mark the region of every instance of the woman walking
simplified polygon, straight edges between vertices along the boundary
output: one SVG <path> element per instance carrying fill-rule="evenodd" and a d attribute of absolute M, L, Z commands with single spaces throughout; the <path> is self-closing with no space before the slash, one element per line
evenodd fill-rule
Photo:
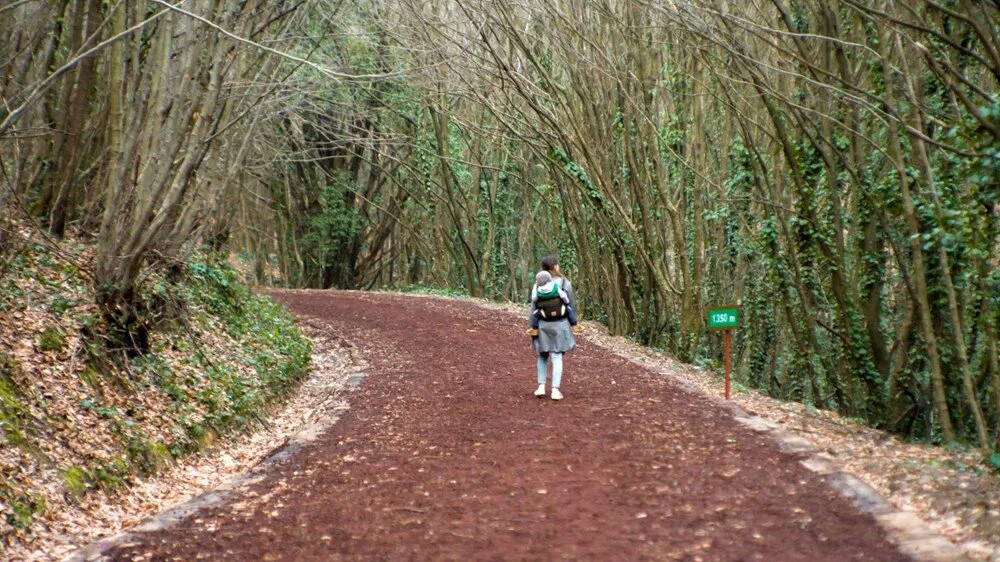
<path fill-rule="evenodd" d="M 532 345 L 538 354 L 537 365 L 538 387 L 533 394 L 538 397 L 544 397 L 546 393 L 546 385 L 548 366 L 552 365 L 552 380 L 551 399 L 560 401 L 563 397 L 560 389 L 563 367 L 563 355 L 576 347 L 573 332 L 577 327 L 571 327 L 569 318 L 565 316 L 550 320 L 539 317 L 538 299 L 532 299 L 530 321 L 538 320 L 538 330 L 531 329 Z M 576 310 L 576 301 L 571 282 L 562 275 L 558 259 L 554 256 L 548 256 L 541 261 L 542 272 L 546 272 L 568 298 L 569 309 Z"/>

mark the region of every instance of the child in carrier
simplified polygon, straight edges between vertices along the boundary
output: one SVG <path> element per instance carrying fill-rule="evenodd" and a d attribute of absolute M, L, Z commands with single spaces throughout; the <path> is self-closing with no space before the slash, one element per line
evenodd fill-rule
<path fill-rule="evenodd" d="M 531 293 L 531 302 L 535 311 L 531 318 L 531 328 L 528 333 L 533 337 L 538 337 L 539 320 L 557 320 L 566 317 L 575 332 L 578 321 L 574 310 L 569 305 L 569 298 L 567 294 L 553 279 L 549 271 L 540 271 L 536 276 L 536 281 Z"/>

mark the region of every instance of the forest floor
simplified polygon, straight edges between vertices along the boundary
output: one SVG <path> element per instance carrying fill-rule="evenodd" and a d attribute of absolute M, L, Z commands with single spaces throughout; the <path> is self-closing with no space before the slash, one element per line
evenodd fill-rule
<path fill-rule="evenodd" d="M 507 312 L 462 301 L 379 294 L 286 291 L 273 295 L 309 322 L 321 323 L 330 339 L 352 342 L 368 365 L 368 376 L 349 398 L 350 406 L 334 426 L 225 502 L 205 508 L 172 527 L 136 534 L 104 553 L 113 559 L 323 560 L 394 559 L 449 560 L 577 559 L 622 560 L 905 560 L 874 519 L 832 489 L 822 475 L 803 467 L 801 453 L 783 452 L 773 439 L 738 422 L 730 410 L 678 380 L 628 360 L 584 337 L 566 362 L 562 402 L 534 398 L 534 360 L 521 320 Z"/>
<path fill-rule="evenodd" d="M 277 411 L 294 412 L 297 403 L 288 397 L 302 387 L 314 392 L 326 373 L 324 358 L 334 345 L 314 354 L 289 311 L 236 282 L 236 272 L 217 256 L 195 255 L 182 270 L 169 277 L 161 270 L 150 271 L 139 293 L 146 319 L 153 329 L 147 352 L 132 358 L 108 350 L 99 339 L 102 324 L 87 271 L 95 248 L 86 240 L 68 239 L 57 247 L 34 240 L 35 229 L 24 226 L 6 240 L 0 270 L 0 560 L 55 560 L 89 542 L 140 522 L 187 495 L 199 494 L 246 470 L 246 459 L 257 460 L 256 449 L 270 450 L 290 430 L 298 431 L 303 422 L 294 415 L 282 417 Z M 337 354 L 338 366 L 348 360 Z"/>
<path fill-rule="evenodd" d="M 134 528 L 165 510 L 181 504 L 235 480 L 261 466 L 263 460 L 306 427 L 324 418 L 333 419 L 348 406 L 343 400 L 343 390 L 349 374 L 359 368 L 361 361 L 351 347 L 306 324 L 302 330 L 313 342 L 312 373 L 308 380 L 294 390 L 288 399 L 268 413 L 266 425 L 240 434 L 235 438 L 221 439 L 212 447 L 176 461 L 155 475 L 135 478 L 129 487 L 109 495 L 95 493 L 81 500 L 58 506 L 32 533 L 0 550 L 0 560 L 39 562 L 61 560 L 94 542 Z"/>

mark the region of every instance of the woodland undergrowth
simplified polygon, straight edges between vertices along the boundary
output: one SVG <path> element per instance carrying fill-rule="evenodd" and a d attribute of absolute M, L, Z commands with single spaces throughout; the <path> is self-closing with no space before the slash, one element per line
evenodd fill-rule
<path fill-rule="evenodd" d="M 139 321 L 149 329 L 149 350 L 137 355 L 109 349 L 99 336 L 105 332 L 86 272 L 94 250 L 88 242 L 70 239 L 56 246 L 27 241 L 14 252 L 7 252 L 2 263 L 5 269 L 0 281 L 0 545 L 31 531 L 66 505 L 91 494 L 113 495 L 139 477 L 155 474 L 180 457 L 208 446 L 224 435 L 247 430 L 264 422 L 264 414 L 308 373 L 311 347 L 284 309 L 238 282 L 236 273 L 221 255 L 201 254 L 167 268 L 149 268 L 138 286 Z"/>

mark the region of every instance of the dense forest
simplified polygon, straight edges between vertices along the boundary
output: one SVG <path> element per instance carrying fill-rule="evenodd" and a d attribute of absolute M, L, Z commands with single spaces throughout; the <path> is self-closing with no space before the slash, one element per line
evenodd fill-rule
<path fill-rule="evenodd" d="M 577 289 L 583 317 L 693 363 L 715 364 L 722 346 L 704 328 L 706 306 L 739 302 L 746 320 L 733 345 L 737 381 L 775 396 L 841 412 L 899 434 L 936 442 L 964 441 L 995 450 L 1000 431 L 1000 5 L 994 0 L 559 0 L 517 3 L 494 0 L 8 0 L 0 9 L 0 276 L 19 250 L 9 232 L 27 223 L 53 248 L 70 235 L 93 241 L 97 255 L 85 266 L 102 318 L 95 335 L 107 347 L 141 354 L 148 342 L 150 304 L 140 289 L 153 273 L 182 269 L 190 252 L 204 248 L 240 256 L 258 284 L 319 288 L 440 288 L 492 299 L 525 301 L 540 257 L 557 253 Z"/>

